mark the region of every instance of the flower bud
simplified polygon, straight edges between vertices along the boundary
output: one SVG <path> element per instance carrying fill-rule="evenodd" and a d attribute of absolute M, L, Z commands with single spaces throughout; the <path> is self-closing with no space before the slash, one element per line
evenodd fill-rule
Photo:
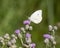
<path fill-rule="evenodd" d="M 26 43 L 29 44 L 32 42 L 30 37 L 28 38 L 26 38 Z"/>
<path fill-rule="evenodd" d="M 6 33 L 4 36 L 4 38 L 9 40 L 10 38 L 9 34 Z"/>
<path fill-rule="evenodd" d="M 24 27 L 21 27 L 21 29 L 25 34 L 25 30 Z"/>
<path fill-rule="evenodd" d="M 7 47 L 8 45 L 9 47 L 13 45 L 12 44 L 10 41 L 7 43 Z"/>
<path fill-rule="evenodd" d="M 22 36 L 19 32 L 18 37 L 18 38 L 22 38 Z"/>
<path fill-rule="evenodd" d="M 12 44 L 15 44 L 16 43 L 16 39 L 13 38 L 11 41 Z"/>
<path fill-rule="evenodd" d="M 26 25 L 25 28 L 27 31 L 29 29 L 29 25 Z"/>
<path fill-rule="evenodd" d="M 56 39 L 51 35 L 51 36 L 50 40 L 53 41 Z"/>
<path fill-rule="evenodd" d="M 57 26 L 54 26 L 54 30 L 57 30 L 58 29 Z"/>
<path fill-rule="evenodd" d="M 53 41 L 53 45 L 56 45 L 56 41 Z"/>
<path fill-rule="evenodd" d="M 17 37 L 13 34 L 12 33 L 11 37 L 17 39 Z"/>
<path fill-rule="evenodd" d="M 50 24 L 48 27 L 50 32 L 51 30 L 52 32 L 53 28 Z"/>
<path fill-rule="evenodd" d="M 0 41 L 3 40 L 5 39 L 2 37 L 0 37 Z"/>
<path fill-rule="evenodd" d="M 32 30 L 33 29 L 32 26 L 29 26 L 29 30 Z"/>
<path fill-rule="evenodd" d="M 5 43 L 2 39 L 0 42 L 4 45 L 5 45 Z"/>
<path fill-rule="evenodd" d="M 47 37 L 44 41 L 44 43 L 49 44 L 49 39 Z"/>

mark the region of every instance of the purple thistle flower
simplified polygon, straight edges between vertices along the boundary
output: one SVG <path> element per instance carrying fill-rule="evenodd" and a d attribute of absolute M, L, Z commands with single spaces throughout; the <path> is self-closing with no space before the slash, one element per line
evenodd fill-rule
<path fill-rule="evenodd" d="M 18 30 L 15 30 L 16 35 L 17 34 L 21 33 L 20 32 L 19 28 Z"/>
<path fill-rule="evenodd" d="M 26 32 L 26 36 L 27 38 L 31 37 L 31 34 L 27 33 Z"/>
<path fill-rule="evenodd" d="M 35 48 L 36 44 L 34 43 L 33 43 L 29 45 L 33 48 Z"/>
<path fill-rule="evenodd" d="M 30 24 L 30 21 L 28 20 L 26 20 L 22 23 L 25 24 Z"/>
<path fill-rule="evenodd" d="M 46 38 L 50 39 L 51 37 L 52 36 L 48 34 L 44 34 L 43 37 Z"/>

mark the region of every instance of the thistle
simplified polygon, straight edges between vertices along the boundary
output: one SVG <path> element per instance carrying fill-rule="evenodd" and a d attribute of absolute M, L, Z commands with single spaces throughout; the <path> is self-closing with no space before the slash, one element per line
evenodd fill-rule
<path fill-rule="evenodd" d="M 46 44 L 46 48 L 55 48 L 56 43 L 55 34 L 56 29 L 57 31 L 57 26 L 53 26 L 49 25 L 48 28 L 49 26 L 49 34 L 44 34 L 43 37 L 45 38 L 44 43 Z"/>

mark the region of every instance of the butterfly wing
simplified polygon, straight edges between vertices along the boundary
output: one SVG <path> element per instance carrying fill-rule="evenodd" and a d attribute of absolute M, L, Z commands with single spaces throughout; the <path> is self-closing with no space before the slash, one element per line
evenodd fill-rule
<path fill-rule="evenodd" d="M 41 22 L 42 18 L 42 10 L 39 10 L 35 12 L 30 16 L 32 17 L 29 17 L 29 19 L 30 21 L 36 23 L 34 24 L 39 24 Z"/>

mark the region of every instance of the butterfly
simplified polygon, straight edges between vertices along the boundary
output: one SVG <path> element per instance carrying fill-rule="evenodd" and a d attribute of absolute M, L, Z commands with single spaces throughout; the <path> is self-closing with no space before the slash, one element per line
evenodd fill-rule
<path fill-rule="evenodd" d="M 42 10 L 38 10 L 34 12 L 28 19 L 32 22 L 36 24 L 39 24 L 42 20 Z"/>

